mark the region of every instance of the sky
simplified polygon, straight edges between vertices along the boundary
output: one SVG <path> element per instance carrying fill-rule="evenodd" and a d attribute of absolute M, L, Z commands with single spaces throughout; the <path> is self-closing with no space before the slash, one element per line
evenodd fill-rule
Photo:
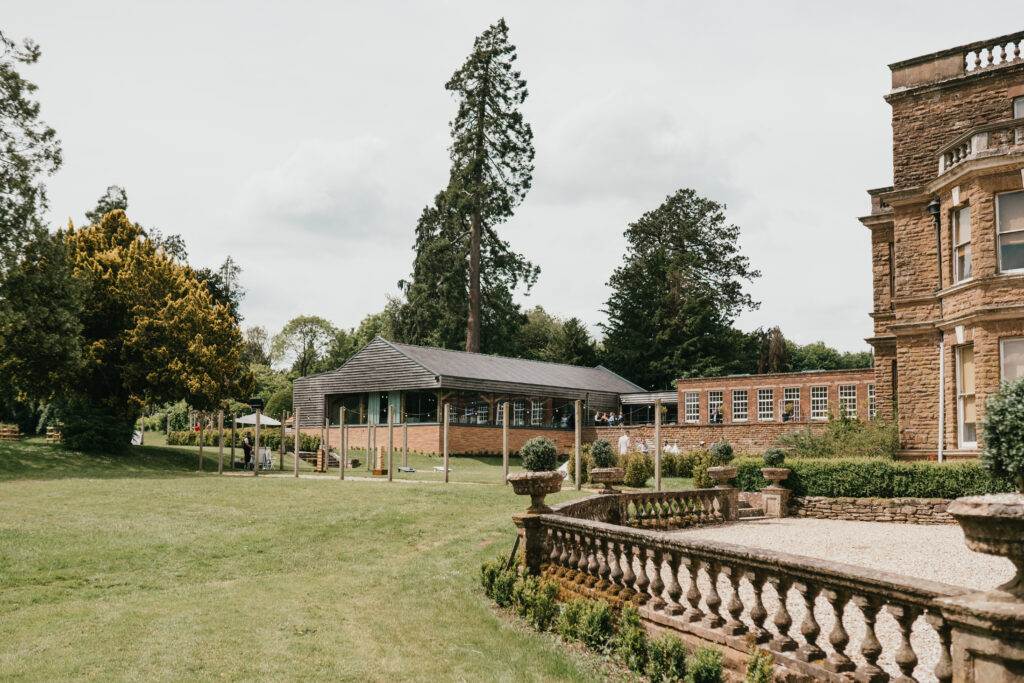
<path fill-rule="evenodd" d="M 127 189 L 131 220 L 185 237 L 192 265 L 217 267 L 230 254 L 242 267 L 244 326 L 263 325 L 273 334 L 296 315 L 319 315 L 346 329 L 382 308 L 412 267 L 415 219 L 449 177 L 448 125 L 457 105 L 443 85 L 469 54 L 475 36 L 504 16 L 530 95 L 522 110 L 533 129 L 536 152 L 533 188 L 512 219 L 498 229 L 512 246 L 541 268 L 539 282 L 520 302 L 565 317 L 578 316 L 599 336 L 609 275 L 623 260 L 626 226 L 683 186 L 726 205 L 727 220 L 741 227 L 740 248 L 763 275 L 747 289 L 761 305 L 735 322 L 743 330 L 777 325 L 798 344 L 821 340 L 842 350 L 864 350 L 871 331 L 870 233 L 856 218 L 870 212 L 866 191 L 892 182 L 888 63 L 1018 30 L 1019 3 L 994 0 L 978 13 L 952 2 L 488 2 L 484 1 L 394 2 L 60 2 L 7 0 L 0 28 L 12 39 L 33 38 L 42 47 L 42 59 L 23 73 L 38 85 L 43 118 L 61 138 L 65 164 L 48 182 L 52 225 L 80 224 L 109 184 Z"/>

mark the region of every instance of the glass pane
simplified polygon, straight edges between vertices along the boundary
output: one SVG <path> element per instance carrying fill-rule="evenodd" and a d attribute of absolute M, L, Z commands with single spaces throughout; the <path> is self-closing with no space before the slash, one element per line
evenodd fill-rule
<path fill-rule="evenodd" d="M 958 373 L 959 393 L 964 394 L 973 394 L 975 390 L 975 382 L 973 346 L 965 346 L 958 349 L 959 364 Z"/>
<path fill-rule="evenodd" d="M 1006 271 L 1024 269 L 1024 230 L 1000 235 L 1000 248 L 1001 270 Z"/>
<path fill-rule="evenodd" d="M 972 274 L 971 251 L 970 244 L 957 248 L 957 281 L 970 278 Z"/>
<path fill-rule="evenodd" d="M 973 425 L 976 421 L 975 399 L 974 396 L 967 396 L 963 398 L 963 418 L 965 426 L 969 424 Z"/>
<path fill-rule="evenodd" d="M 1014 99 L 1014 118 L 1024 118 L 1024 97 Z"/>
<path fill-rule="evenodd" d="M 1007 232 L 1015 230 L 1024 230 L 1024 192 L 1015 192 L 998 195 L 997 199 L 998 203 L 998 220 L 1000 232 Z"/>
<path fill-rule="evenodd" d="M 1024 338 L 1020 339 L 1004 340 L 1001 345 L 1002 359 L 1001 379 L 1005 381 L 1011 381 L 1019 378 L 1024 377 Z"/>
<path fill-rule="evenodd" d="M 971 237 L 970 210 L 970 206 L 965 206 L 957 212 L 955 223 L 955 230 L 956 234 L 955 239 L 956 244 L 962 244 L 970 241 Z"/>

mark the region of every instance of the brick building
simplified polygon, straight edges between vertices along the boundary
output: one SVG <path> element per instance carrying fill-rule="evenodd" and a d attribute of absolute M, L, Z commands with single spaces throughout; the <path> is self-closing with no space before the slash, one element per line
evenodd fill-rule
<path fill-rule="evenodd" d="M 885 98 L 892 108 L 893 152 L 893 186 L 869 191 L 872 212 L 860 220 L 871 230 L 874 299 L 872 344 L 874 350 L 878 413 L 898 416 L 901 452 L 906 457 L 974 457 L 978 452 L 984 401 L 1005 381 L 1024 375 L 1024 58 L 1024 33 L 1016 33 L 891 64 L 892 90 Z"/>

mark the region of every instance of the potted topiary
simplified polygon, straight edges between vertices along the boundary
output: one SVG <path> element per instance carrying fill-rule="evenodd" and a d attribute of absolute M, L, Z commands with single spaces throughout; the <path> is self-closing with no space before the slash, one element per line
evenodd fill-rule
<path fill-rule="evenodd" d="M 546 513 L 552 510 L 544 504 L 545 495 L 557 492 L 561 489 L 563 478 L 562 472 L 556 471 L 557 448 L 551 440 L 544 437 L 536 437 L 526 442 L 520 450 L 520 454 L 525 472 L 508 475 L 508 481 L 512 484 L 515 494 L 531 496 L 531 505 L 527 512 L 534 513 Z"/>
<path fill-rule="evenodd" d="M 590 449 L 590 455 L 594 465 L 590 472 L 590 478 L 592 482 L 605 484 L 600 493 L 617 493 L 612 484 L 622 484 L 625 474 L 625 469 L 617 466 L 617 458 L 608 439 L 600 438 L 593 442 Z"/>
<path fill-rule="evenodd" d="M 738 467 L 726 465 L 731 462 L 734 456 L 734 452 L 732 446 L 726 441 L 722 441 L 713 445 L 710 450 L 715 466 L 707 468 L 708 475 L 717 482 L 717 488 L 729 488 L 728 481 L 736 477 L 738 473 Z"/>
<path fill-rule="evenodd" d="M 785 452 L 780 448 L 776 446 L 772 446 L 765 450 L 762 455 L 765 466 L 761 470 L 763 477 L 771 482 L 769 488 L 780 488 L 779 483 L 787 478 L 791 470 L 782 466 L 785 459 Z"/>
<path fill-rule="evenodd" d="M 1024 377 L 1001 386 L 998 392 L 986 402 L 983 430 L 984 445 L 980 463 L 994 476 L 1009 478 L 1019 487 L 1017 492 L 958 498 L 947 510 L 962 527 L 967 545 L 971 550 L 1008 557 L 1017 568 L 1016 577 L 992 591 L 994 599 L 1024 600 Z"/>

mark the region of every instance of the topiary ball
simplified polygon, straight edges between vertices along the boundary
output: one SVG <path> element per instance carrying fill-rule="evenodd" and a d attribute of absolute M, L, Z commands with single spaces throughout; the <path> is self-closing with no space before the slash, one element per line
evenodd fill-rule
<path fill-rule="evenodd" d="M 528 471 L 552 471 L 556 469 L 557 459 L 557 449 L 553 441 L 544 437 L 535 437 L 526 442 L 520 450 L 523 466 Z"/>
<path fill-rule="evenodd" d="M 771 468 L 777 468 L 782 466 L 785 459 L 785 452 L 780 448 L 776 446 L 772 446 L 765 450 L 762 455 L 765 466 Z"/>
<path fill-rule="evenodd" d="M 719 465 L 724 465 L 733 460 L 734 456 L 733 448 L 729 442 L 725 441 L 720 441 L 712 446 L 711 451 L 714 461 Z"/>
<path fill-rule="evenodd" d="M 593 463 L 596 468 L 610 468 L 617 466 L 617 457 L 613 451 L 610 443 L 607 439 L 599 438 L 593 442 L 590 449 L 590 453 Z"/>

